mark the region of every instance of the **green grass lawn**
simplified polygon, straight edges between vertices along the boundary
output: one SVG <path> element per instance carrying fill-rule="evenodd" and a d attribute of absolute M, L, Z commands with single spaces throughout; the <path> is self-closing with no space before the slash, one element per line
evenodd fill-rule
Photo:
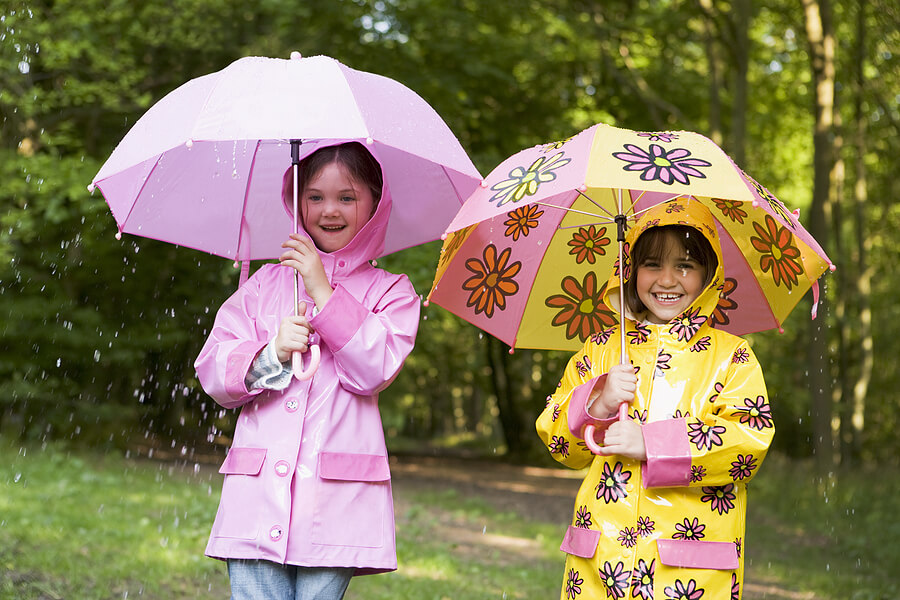
<path fill-rule="evenodd" d="M 0 600 L 228 598 L 228 583 L 223 564 L 202 556 L 217 503 L 220 483 L 213 468 L 71 451 L 56 446 L 19 448 L 0 441 Z M 895 473 L 854 471 L 821 482 L 806 466 L 772 457 L 751 489 L 746 598 L 859 599 L 893 598 L 898 585 L 896 565 L 900 564 L 900 521 L 897 517 L 900 483 Z M 481 498 L 461 495 L 450 486 L 409 492 L 397 499 L 398 556 L 401 569 L 390 575 L 354 578 L 347 596 L 348 600 L 376 599 L 481 600 L 486 598 L 533 599 L 558 598 L 564 560 L 558 549 L 563 524 L 527 521 L 512 512 L 499 511 Z"/>

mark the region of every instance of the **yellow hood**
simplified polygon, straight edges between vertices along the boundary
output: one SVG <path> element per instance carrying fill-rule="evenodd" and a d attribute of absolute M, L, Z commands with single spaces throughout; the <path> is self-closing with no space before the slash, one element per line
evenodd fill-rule
<path fill-rule="evenodd" d="M 703 316 L 708 318 L 716 308 L 724 282 L 722 253 L 715 221 L 709 210 L 697 200 L 684 197 L 680 197 L 656 205 L 642 214 L 632 228 L 628 231 L 623 249 L 624 277 L 626 281 L 634 275 L 629 252 L 639 237 L 649 228 L 670 225 L 686 225 L 695 229 L 708 240 L 717 258 L 717 267 L 714 275 L 709 284 L 694 301 L 688 309 L 692 317 Z M 617 264 L 608 282 L 603 299 L 605 304 L 615 312 L 619 312 L 620 283 Z M 638 322 L 644 320 L 645 314 L 633 315 L 626 306 L 624 315 L 626 319 Z M 680 316 L 672 321 L 680 320 Z"/>

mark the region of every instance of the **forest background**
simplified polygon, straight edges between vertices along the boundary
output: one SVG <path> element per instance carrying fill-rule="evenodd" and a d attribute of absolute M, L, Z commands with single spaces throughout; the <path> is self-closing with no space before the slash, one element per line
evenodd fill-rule
<path fill-rule="evenodd" d="M 900 405 L 900 309 L 897 280 L 890 276 L 900 255 L 900 183 L 900 6 L 894 0 L 658 0 L 503 0 L 262 0 L 240 3 L 224 0 L 0 0 L 0 435 L 25 442 L 60 440 L 106 450 L 146 448 L 177 453 L 207 452 L 227 444 L 235 414 L 218 408 L 200 389 L 192 365 L 222 301 L 235 290 L 239 274 L 229 261 L 142 238 L 115 239 L 116 226 L 102 197 L 86 187 L 125 132 L 157 99 L 192 78 L 221 69 L 241 56 L 329 55 L 352 67 L 393 77 L 419 93 L 444 117 L 483 175 L 522 147 L 563 139 L 596 122 L 642 130 L 697 130 L 719 143 L 749 173 L 799 214 L 838 267 L 821 280 L 823 292 L 817 321 L 809 321 L 811 297 L 805 298 L 785 324 L 785 331 L 748 336 L 764 368 L 778 430 L 774 446 L 792 458 L 813 458 L 824 471 L 839 463 L 898 464 Z M 509 349 L 436 305 L 424 308 L 417 346 L 400 376 L 380 399 L 391 451 L 464 449 L 526 461 L 545 455 L 532 426 L 568 359 L 566 353 Z M 379 266 L 408 273 L 420 294 L 428 293 L 440 246 L 434 243 L 382 259 Z"/>

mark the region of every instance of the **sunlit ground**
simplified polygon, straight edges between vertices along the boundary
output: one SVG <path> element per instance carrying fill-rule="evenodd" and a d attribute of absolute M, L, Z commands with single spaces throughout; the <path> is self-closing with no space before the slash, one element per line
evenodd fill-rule
<path fill-rule="evenodd" d="M 228 598 L 228 582 L 222 563 L 202 556 L 218 500 L 220 481 L 214 467 L 184 463 L 168 463 L 70 451 L 55 446 L 22 448 L 0 441 L 0 598 L 11 600 L 145 598 Z M 558 494 L 523 480 L 532 475 L 524 467 L 519 478 L 497 472 L 439 471 L 428 463 L 397 468 L 395 492 L 400 570 L 394 574 L 355 578 L 347 595 L 348 600 L 407 598 L 411 599 L 558 598 L 564 557 L 557 551 L 565 523 L 535 517 L 524 502 L 539 493 L 542 502 L 566 503 L 573 473 L 561 470 L 568 480 Z M 893 597 L 898 584 L 896 565 L 900 563 L 900 521 L 897 516 L 900 481 L 895 473 L 845 473 L 822 481 L 806 466 L 771 457 L 751 488 L 745 598 L 801 600 L 876 599 Z M 424 468 L 437 484 L 402 485 L 402 477 L 421 476 Z"/>

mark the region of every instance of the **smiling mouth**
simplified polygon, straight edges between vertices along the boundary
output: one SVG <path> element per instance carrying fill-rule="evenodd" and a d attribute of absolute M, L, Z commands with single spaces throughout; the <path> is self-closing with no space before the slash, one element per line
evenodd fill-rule
<path fill-rule="evenodd" d="M 676 302 L 680 300 L 682 296 L 681 294 L 667 293 L 652 293 L 653 297 L 660 303 L 672 303 Z"/>
<path fill-rule="evenodd" d="M 335 226 L 320 226 L 320 229 L 330 232 L 338 232 L 344 229 L 346 226 L 342 225 L 339 225 Z"/>

